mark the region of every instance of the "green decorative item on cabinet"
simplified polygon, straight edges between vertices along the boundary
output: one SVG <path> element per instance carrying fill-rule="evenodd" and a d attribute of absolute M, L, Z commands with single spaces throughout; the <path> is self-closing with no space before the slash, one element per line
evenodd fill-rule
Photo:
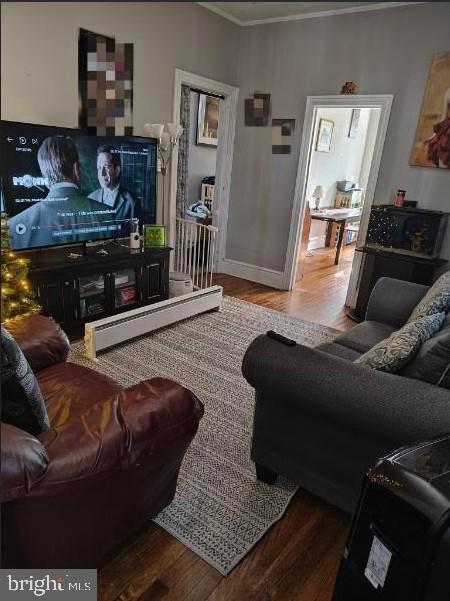
<path fill-rule="evenodd" d="M 144 247 L 162 247 L 166 246 L 166 227 L 162 225 L 143 225 L 143 235 Z"/>

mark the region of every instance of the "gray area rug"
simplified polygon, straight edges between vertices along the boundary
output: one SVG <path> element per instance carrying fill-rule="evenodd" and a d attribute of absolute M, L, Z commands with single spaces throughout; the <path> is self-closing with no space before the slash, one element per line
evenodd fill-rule
<path fill-rule="evenodd" d="M 250 342 L 258 335 L 272 329 L 309 346 L 331 341 L 336 335 L 336 330 L 293 318 L 288 315 L 225 296 L 221 311 L 197 316 L 100 354 L 98 364 L 89 361 L 83 357 L 84 343 L 73 344 L 70 359 L 110 376 L 124 386 L 129 386 L 147 378 L 158 376 L 170 378 L 191 389 L 205 405 L 205 414 L 196 437 L 187 453 L 180 473 L 176 496 L 171 505 L 158 515 L 154 521 L 226 576 L 276 521 L 282 517 L 296 489 L 295 485 L 281 478 L 270 487 L 256 480 L 250 451 L 254 405 L 254 392 L 241 375 L 242 358 Z"/>

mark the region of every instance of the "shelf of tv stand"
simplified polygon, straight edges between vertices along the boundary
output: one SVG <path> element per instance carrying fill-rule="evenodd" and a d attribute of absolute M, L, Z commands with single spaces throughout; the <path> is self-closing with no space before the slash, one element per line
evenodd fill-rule
<path fill-rule="evenodd" d="M 42 308 L 42 313 L 52 317 L 69 333 L 81 335 L 86 322 L 123 312 L 125 306 L 139 307 L 168 299 L 169 267 L 170 247 L 158 247 L 133 249 L 115 244 L 105 246 L 109 254 L 97 254 L 95 246 L 84 253 L 81 247 L 65 247 L 34 250 L 18 253 L 30 260 L 29 278 L 37 295 L 37 299 Z M 81 304 L 82 299 L 89 299 L 96 296 L 103 297 L 104 311 L 82 317 Z M 127 287 L 136 289 L 136 300 L 117 307 L 116 293 Z M 83 290 L 80 279 L 91 277 L 95 280 L 103 277 L 104 287 Z M 115 285 L 115 274 L 125 269 L 132 269 L 135 273 L 133 280 Z M 76 258 L 68 258 L 71 253 L 81 254 Z"/>

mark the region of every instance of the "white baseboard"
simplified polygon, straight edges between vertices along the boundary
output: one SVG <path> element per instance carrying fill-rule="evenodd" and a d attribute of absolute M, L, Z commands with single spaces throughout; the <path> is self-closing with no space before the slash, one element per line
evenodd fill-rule
<path fill-rule="evenodd" d="M 284 274 L 283 272 L 270 269 L 230 259 L 224 259 L 217 262 L 216 273 L 222 273 L 262 284 L 277 289 L 285 289 Z"/>
<path fill-rule="evenodd" d="M 322 235 L 318 236 L 310 237 L 307 248 L 308 250 L 312 250 L 325 247 L 326 236 Z"/>

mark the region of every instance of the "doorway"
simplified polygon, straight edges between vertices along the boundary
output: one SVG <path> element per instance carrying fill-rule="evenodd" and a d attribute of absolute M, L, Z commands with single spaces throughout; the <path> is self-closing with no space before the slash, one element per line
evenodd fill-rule
<path fill-rule="evenodd" d="M 186 193 L 184 201 L 180 202 L 180 195 L 177 196 L 179 172 L 179 151 L 177 147 L 171 156 L 171 170 L 168 236 L 170 246 L 174 246 L 176 234 L 176 221 L 181 211 L 185 213 L 198 201 L 210 209 L 210 221 L 213 227 L 217 228 L 217 236 L 214 251 L 214 264 L 225 255 L 226 233 L 235 129 L 239 88 L 178 69 L 175 69 L 173 116 L 174 122 L 180 122 L 181 106 L 184 91 L 189 90 L 189 100 L 192 111 L 189 126 L 193 135 L 191 141 L 192 145 L 203 152 L 203 162 L 204 176 L 200 177 L 200 172 L 190 180 L 190 186 L 186 177 Z M 217 135 L 217 145 L 210 144 L 208 128 L 201 127 L 208 97 L 213 105 L 216 98 L 220 100 L 220 114 Z M 215 169 L 214 180 L 200 181 L 210 176 L 210 169 Z M 212 154 L 216 155 L 212 161 Z"/>
<path fill-rule="evenodd" d="M 287 289 L 303 290 L 314 295 L 317 302 L 322 301 L 322 297 L 333 298 L 333 302 L 353 308 L 356 300 L 361 255 L 354 249 L 363 243 L 373 200 L 384 141 L 393 97 L 389 96 L 344 96 L 308 97 L 305 117 L 285 270 L 285 284 Z"/>

